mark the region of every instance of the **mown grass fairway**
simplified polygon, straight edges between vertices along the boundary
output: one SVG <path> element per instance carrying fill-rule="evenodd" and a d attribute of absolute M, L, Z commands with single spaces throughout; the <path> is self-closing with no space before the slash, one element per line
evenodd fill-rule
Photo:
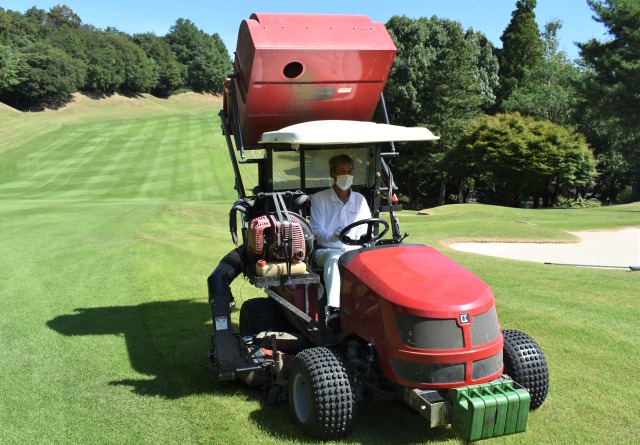
<path fill-rule="evenodd" d="M 81 97 L 66 110 L 25 115 L 0 107 L 0 444 L 248 444 L 313 443 L 293 425 L 287 406 L 268 407 L 265 395 L 238 384 L 215 385 L 204 368 L 211 328 L 205 278 L 232 247 L 228 233 L 228 211 L 235 197 L 231 168 L 216 114 L 220 104 L 214 98 L 189 94 L 167 100 L 114 98 L 96 101 Z M 594 229 L 640 225 L 640 205 L 586 210 L 520 210 L 465 204 L 432 209 L 429 216 L 406 212 L 401 217 L 402 229 L 412 234 L 407 241 L 432 244 L 483 278 L 494 289 L 502 327 L 523 330 L 535 338 L 546 354 L 551 374 L 551 391 L 543 408 L 531 414 L 527 433 L 491 440 L 496 444 L 637 444 L 639 419 L 640 319 L 640 273 L 614 270 L 574 269 L 500 259 L 456 252 L 445 247 L 448 240 L 475 239 L 572 240 L 563 230 Z M 381 444 L 460 443 L 447 427 L 430 431 L 420 417 L 394 403 L 360 404 L 355 432 L 344 444 Z M 263 295 L 239 278 L 231 286 L 238 306 L 246 298 Z"/>

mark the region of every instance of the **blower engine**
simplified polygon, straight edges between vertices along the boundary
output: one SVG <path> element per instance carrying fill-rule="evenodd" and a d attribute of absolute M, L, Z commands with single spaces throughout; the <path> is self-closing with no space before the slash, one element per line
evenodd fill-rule
<path fill-rule="evenodd" d="M 313 234 L 306 220 L 289 212 L 284 212 L 280 215 L 270 213 L 250 220 L 247 241 L 247 252 L 254 257 L 256 261 L 260 260 L 295 263 L 306 262 L 313 250 Z"/>
<path fill-rule="evenodd" d="M 307 258 L 304 234 L 299 220 L 294 216 L 289 217 L 291 222 L 287 221 L 280 222 L 274 214 L 260 216 L 253 219 L 249 225 L 248 251 L 266 260 L 285 260 L 290 258 L 293 261 L 303 261 Z"/>

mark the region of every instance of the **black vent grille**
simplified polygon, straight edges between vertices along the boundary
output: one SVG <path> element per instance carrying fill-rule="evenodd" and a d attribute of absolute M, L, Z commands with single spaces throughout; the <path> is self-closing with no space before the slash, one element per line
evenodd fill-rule
<path fill-rule="evenodd" d="M 397 317 L 398 333 L 403 342 L 408 346 L 421 349 L 441 350 L 456 349 L 463 348 L 463 331 L 457 324 L 456 319 L 434 319 L 419 317 L 401 313 L 397 313 Z"/>
<path fill-rule="evenodd" d="M 475 380 L 481 379 L 489 376 L 501 371 L 503 363 L 503 356 L 501 350 L 499 353 L 491 357 L 473 362 L 472 379 Z"/>
<path fill-rule="evenodd" d="M 404 361 L 394 358 L 392 360 L 392 366 L 396 374 L 404 380 L 419 383 L 431 383 L 435 384 L 464 382 L 465 378 L 465 367 L 464 363 L 450 364 L 422 364 Z"/>
<path fill-rule="evenodd" d="M 480 346 L 491 342 L 498 338 L 500 334 L 500 331 L 495 306 L 488 311 L 482 314 L 473 317 L 473 322 L 470 328 L 472 342 L 472 346 Z"/>

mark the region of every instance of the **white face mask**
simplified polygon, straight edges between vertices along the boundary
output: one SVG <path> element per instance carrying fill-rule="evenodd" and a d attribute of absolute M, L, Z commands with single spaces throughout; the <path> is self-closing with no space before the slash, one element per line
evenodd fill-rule
<path fill-rule="evenodd" d="M 339 175 L 337 176 L 336 177 L 336 185 L 342 190 L 346 190 L 350 188 L 353 182 L 353 176 L 351 175 Z"/>

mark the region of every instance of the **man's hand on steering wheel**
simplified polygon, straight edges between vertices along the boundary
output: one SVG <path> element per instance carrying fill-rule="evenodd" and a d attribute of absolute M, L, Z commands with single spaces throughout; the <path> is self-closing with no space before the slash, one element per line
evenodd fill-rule
<path fill-rule="evenodd" d="M 369 245 L 373 245 L 385 235 L 389 228 L 389 224 L 384 220 L 377 218 L 369 218 L 357 221 L 343 228 L 339 235 L 339 238 L 341 242 L 347 245 L 365 246 Z M 367 229 L 366 233 L 356 240 L 349 237 L 347 234 L 350 230 L 361 225 L 367 225 Z M 385 228 L 377 235 L 374 234 L 374 227 L 378 227 L 381 225 Z"/>

